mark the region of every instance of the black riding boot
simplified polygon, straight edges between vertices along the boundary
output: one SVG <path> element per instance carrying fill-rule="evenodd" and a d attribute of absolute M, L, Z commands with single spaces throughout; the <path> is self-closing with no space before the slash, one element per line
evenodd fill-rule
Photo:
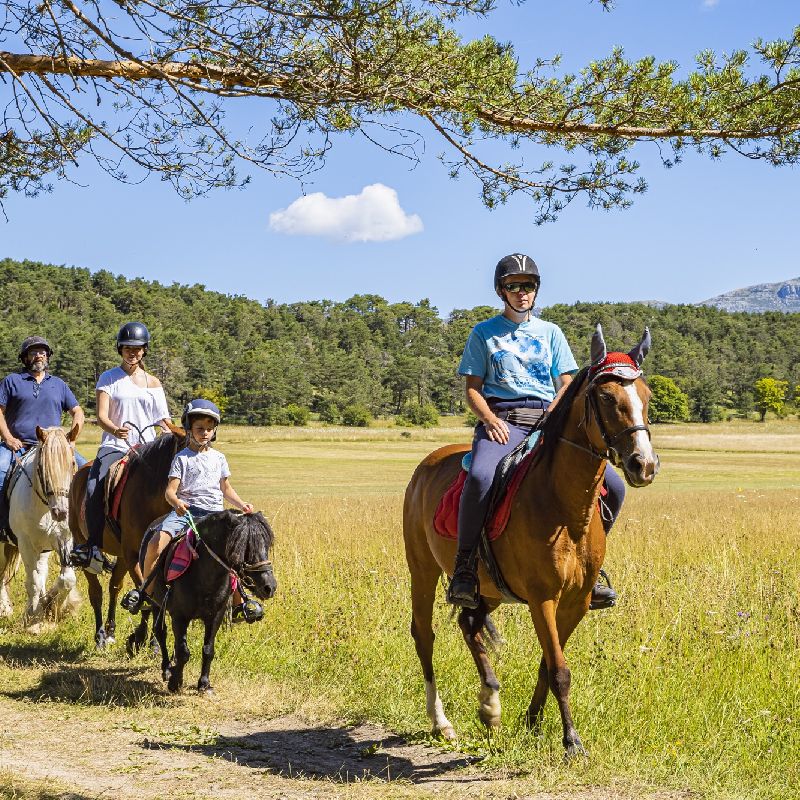
<path fill-rule="evenodd" d="M 600 571 L 600 578 L 595 585 L 592 590 L 591 600 L 589 610 L 596 610 L 610 608 L 616 604 L 617 594 L 614 590 L 607 574 L 602 568 Z"/>
<path fill-rule="evenodd" d="M 477 549 L 470 550 L 459 550 L 456 555 L 454 571 L 448 587 L 446 600 L 451 604 L 473 609 L 478 607 L 480 599 L 478 588 L 477 563 Z"/>

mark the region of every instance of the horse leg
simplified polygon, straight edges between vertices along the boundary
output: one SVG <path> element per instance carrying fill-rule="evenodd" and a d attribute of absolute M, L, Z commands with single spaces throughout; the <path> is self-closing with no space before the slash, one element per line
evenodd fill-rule
<path fill-rule="evenodd" d="M 45 596 L 43 605 L 45 613 L 51 614 L 57 619 L 80 603 L 80 598 L 77 593 L 73 596 L 77 583 L 77 579 L 73 568 L 62 563 L 59 576 Z"/>
<path fill-rule="evenodd" d="M 17 548 L 10 542 L 0 543 L 0 617 L 10 617 L 13 613 L 13 606 L 8 591 L 8 586 L 16 571 L 19 557 Z"/>
<path fill-rule="evenodd" d="M 26 588 L 28 599 L 28 604 L 24 616 L 25 623 L 28 624 L 34 621 L 43 614 L 46 591 L 45 588 L 48 571 L 49 552 L 36 553 L 27 548 L 22 551 L 22 557 L 26 572 Z"/>
<path fill-rule="evenodd" d="M 125 578 L 126 569 L 122 559 L 117 558 L 109 580 L 109 600 L 105 628 L 107 635 L 107 641 L 110 645 L 115 642 L 117 601 L 123 583 Z"/>
<path fill-rule="evenodd" d="M 558 703 L 561 716 L 563 733 L 562 742 L 565 749 L 565 758 L 586 754 L 573 722 L 569 701 L 569 692 L 571 681 L 571 673 L 564 658 L 558 626 L 556 622 L 556 605 L 554 601 L 549 600 L 529 606 L 531 614 L 547 667 L 549 687 Z"/>
<path fill-rule="evenodd" d="M 549 674 L 546 659 L 542 656 L 539 667 L 537 682 L 525 719 L 527 727 L 538 733 L 541 729 L 544 708 L 549 688 Z"/>
<path fill-rule="evenodd" d="M 170 692 L 174 693 L 179 692 L 183 684 L 183 671 L 186 664 L 190 658 L 190 652 L 187 640 L 187 635 L 189 620 L 182 616 L 176 615 L 171 615 L 172 619 L 172 626 L 175 643 L 175 651 L 174 666 L 171 671 L 168 683 L 168 688 Z"/>
<path fill-rule="evenodd" d="M 210 667 L 214 657 L 214 647 L 216 635 L 224 617 L 227 605 L 223 605 L 213 617 L 204 621 L 205 626 L 201 672 L 197 687 L 198 693 L 213 694 L 213 689 L 210 683 Z"/>
<path fill-rule="evenodd" d="M 94 614 L 95 626 L 96 630 L 95 635 L 96 649 L 101 650 L 105 648 L 107 639 L 105 630 L 103 626 L 102 612 L 103 592 L 101 583 L 97 575 L 88 572 L 84 572 L 87 582 L 90 603 Z"/>
<path fill-rule="evenodd" d="M 549 674 L 546 660 L 543 655 L 539 667 L 537 683 L 526 715 L 526 725 L 536 732 L 540 732 L 543 716 L 543 712 L 549 688 Z M 556 620 L 560 646 L 563 650 L 569 637 L 586 612 L 579 609 L 572 613 L 566 613 L 564 605 L 559 605 L 556 615 Z"/>
<path fill-rule="evenodd" d="M 409 557 L 409 567 L 411 571 L 412 614 L 411 631 L 418 657 L 422 668 L 426 691 L 426 711 L 432 724 L 432 734 L 441 736 L 449 741 L 455 741 L 456 735 L 454 728 L 445 715 L 440 697 L 437 689 L 432 660 L 435 635 L 432 626 L 432 615 L 437 583 L 441 572 L 435 563 L 422 565 L 415 563 Z"/>
<path fill-rule="evenodd" d="M 482 723 L 489 728 L 494 728 L 500 726 L 501 714 L 501 706 L 499 694 L 500 686 L 487 655 L 481 632 L 486 622 L 488 610 L 485 602 L 482 598 L 477 609 L 462 608 L 458 616 L 458 623 L 464 639 L 476 665 L 481 681 L 481 688 L 479 694 L 479 717 Z"/>
<path fill-rule="evenodd" d="M 141 650 L 148 638 L 150 616 L 152 612 L 150 608 L 146 606 L 141 610 L 139 623 L 134 630 L 128 637 L 126 641 L 126 651 L 129 657 L 132 657 Z"/>
<path fill-rule="evenodd" d="M 153 624 L 153 635 L 157 642 L 161 653 L 161 670 L 162 678 L 165 682 L 169 680 L 171 673 L 169 652 L 167 642 L 166 615 L 166 610 L 162 608 L 155 614 Z"/>

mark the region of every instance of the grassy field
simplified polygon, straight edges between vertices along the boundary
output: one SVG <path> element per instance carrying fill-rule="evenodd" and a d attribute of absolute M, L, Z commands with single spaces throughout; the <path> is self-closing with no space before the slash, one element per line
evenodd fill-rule
<path fill-rule="evenodd" d="M 791 422 L 656 427 L 653 436 L 663 469 L 652 488 L 629 492 L 622 516 L 610 539 L 606 565 L 622 597 L 616 609 L 588 616 L 566 649 L 573 673 L 572 701 L 576 724 L 591 754 L 590 761 L 562 764 L 558 713 L 551 697 L 543 736 L 530 736 L 520 722 L 535 681 L 539 652 L 528 614 L 521 607 L 502 607 L 495 616 L 507 644 L 493 657 L 502 687 L 504 728 L 488 741 L 476 718 L 477 675 L 442 597 L 437 606 L 436 670 L 445 707 L 460 734 L 460 750 L 481 757 L 480 771 L 505 779 L 513 775 L 525 791 L 566 791 L 575 785 L 645 787 L 723 798 L 800 798 L 800 572 L 796 547 L 800 495 L 800 425 Z M 0 696 L 50 703 L 60 713 L 113 726 L 132 725 L 184 742 L 212 739 L 221 720 L 292 713 L 320 723 L 374 721 L 410 739 L 424 739 L 428 728 L 422 680 L 409 632 L 409 602 L 401 530 L 402 493 L 416 463 L 441 442 L 470 440 L 468 428 L 454 426 L 426 431 L 396 429 L 226 429 L 218 445 L 229 457 L 239 495 L 264 509 L 278 534 L 275 559 L 279 588 L 262 625 L 221 631 L 213 673 L 219 696 L 209 705 L 191 696 L 165 697 L 152 658 L 145 654 L 129 662 L 120 648 L 99 656 L 93 652 L 89 610 L 34 639 L 14 619 L 0 622 Z M 195 637 L 188 681 L 197 680 L 200 643 Z M 23 587 L 18 577 L 14 595 L 20 605 Z M 120 613 L 124 633 L 133 624 Z M 0 773 L 0 790 L 11 782 Z"/>

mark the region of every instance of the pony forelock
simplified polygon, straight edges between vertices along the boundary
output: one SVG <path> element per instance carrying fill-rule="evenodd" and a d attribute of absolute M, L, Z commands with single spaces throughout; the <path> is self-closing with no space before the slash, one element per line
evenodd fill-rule
<path fill-rule="evenodd" d="M 225 554 L 228 563 L 236 568 L 247 562 L 252 562 L 266 558 L 274 542 L 274 535 L 269 524 L 264 516 L 259 512 L 238 515 L 231 513 L 235 520 L 234 525 L 226 537 Z"/>

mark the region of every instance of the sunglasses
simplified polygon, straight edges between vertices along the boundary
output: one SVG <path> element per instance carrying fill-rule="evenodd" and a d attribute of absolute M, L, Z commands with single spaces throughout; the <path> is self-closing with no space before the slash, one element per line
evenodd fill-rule
<path fill-rule="evenodd" d="M 527 294 L 535 292 L 537 288 L 537 284 L 533 282 L 510 282 L 503 285 L 503 289 L 511 293 L 517 293 L 521 291 Z"/>

